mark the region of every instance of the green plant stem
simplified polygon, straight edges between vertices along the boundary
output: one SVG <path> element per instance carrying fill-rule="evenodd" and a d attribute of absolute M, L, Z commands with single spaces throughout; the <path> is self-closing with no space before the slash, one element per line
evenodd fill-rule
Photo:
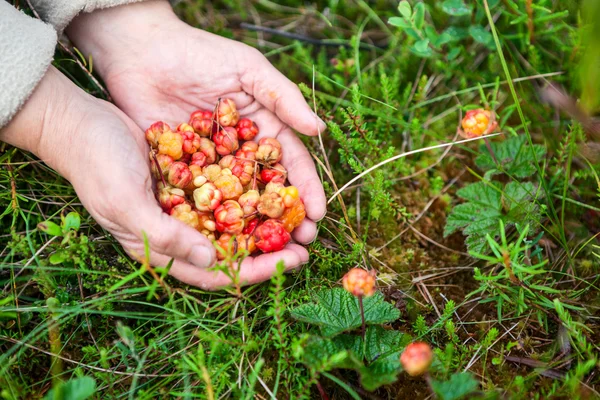
<path fill-rule="evenodd" d="M 499 165 L 499 163 L 496 157 L 495 153 L 492 148 L 488 138 L 486 137 L 484 137 L 484 141 L 487 148 L 494 162 L 498 167 Z"/>

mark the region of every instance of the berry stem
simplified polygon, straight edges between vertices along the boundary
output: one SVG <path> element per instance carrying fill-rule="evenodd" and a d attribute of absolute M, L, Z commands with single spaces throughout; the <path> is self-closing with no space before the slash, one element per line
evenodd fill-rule
<path fill-rule="evenodd" d="M 161 168 L 158 161 L 155 153 L 154 150 L 151 150 L 151 154 L 154 162 L 156 166 L 162 182 L 164 186 L 164 188 L 167 188 L 168 187 L 167 182 L 166 182 Z"/>
<path fill-rule="evenodd" d="M 366 331 L 366 326 L 364 312 L 363 300 L 363 296 L 361 294 L 358 298 L 359 305 L 361 317 L 362 324 L 362 328 L 361 335 L 362 333 L 363 343 L 364 343 Z"/>
<path fill-rule="evenodd" d="M 496 157 L 495 153 L 492 148 L 490 144 L 489 140 L 487 137 L 483 137 L 484 141 L 489 152 L 496 165 L 499 165 L 499 163 Z"/>

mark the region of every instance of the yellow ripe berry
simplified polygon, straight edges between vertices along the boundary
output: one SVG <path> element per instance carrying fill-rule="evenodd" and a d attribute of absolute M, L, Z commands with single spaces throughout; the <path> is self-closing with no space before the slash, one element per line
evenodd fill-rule
<path fill-rule="evenodd" d="M 482 109 L 477 109 L 468 111 L 462 121 L 462 130 L 461 135 L 466 138 L 473 138 L 488 134 L 494 131 L 497 127 L 497 123 L 495 120 L 495 115 L 491 111 Z"/>
<path fill-rule="evenodd" d="M 159 137 L 158 142 L 158 154 L 165 154 L 171 156 L 175 160 L 179 160 L 183 155 L 183 138 L 180 134 L 170 131 L 164 133 Z"/>
<path fill-rule="evenodd" d="M 405 371 L 411 376 L 419 376 L 426 372 L 429 368 L 433 360 L 433 353 L 431 348 L 427 343 L 421 342 L 413 342 L 407 346 L 400 357 L 400 361 Z"/>
<path fill-rule="evenodd" d="M 223 195 L 223 199 L 228 200 L 232 199 L 236 200 L 242 195 L 243 191 L 243 187 L 238 177 L 232 174 L 231 170 L 227 169 L 222 169 L 220 176 L 215 179 L 214 183 L 217 188 L 221 191 Z"/>
<path fill-rule="evenodd" d="M 279 193 L 280 195 L 283 199 L 284 206 L 287 208 L 291 207 L 296 201 L 299 197 L 299 193 L 297 188 L 294 186 L 289 186 L 280 190 Z"/>
<path fill-rule="evenodd" d="M 200 226 L 199 216 L 197 212 L 191 208 L 190 204 L 184 203 L 174 207 L 171 212 L 171 216 L 172 216 L 188 225 L 189 226 L 197 230 Z"/>
<path fill-rule="evenodd" d="M 344 289 L 355 296 L 370 297 L 376 292 L 376 279 L 374 270 L 369 271 L 359 268 L 353 268 L 345 274 L 342 280 Z"/>

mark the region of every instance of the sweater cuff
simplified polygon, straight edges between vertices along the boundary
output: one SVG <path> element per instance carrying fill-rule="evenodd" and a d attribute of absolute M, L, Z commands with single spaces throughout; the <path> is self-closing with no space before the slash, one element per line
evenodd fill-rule
<path fill-rule="evenodd" d="M 0 95 L 0 128 L 5 127 L 26 101 L 46 72 L 52 61 L 54 53 L 57 37 L 55 30 L 50 26 L 19 11 L 5 1 L 0 1 L 0 63 L 0 87 L 2 91 Z"/>
<path fill-rule="evenodd" d="M 145 0 L 30 0 L 33 7 L 43 20 L 51 24 L 57 31 L 59 36 L 70 22 L 74 18 L 81 12 L 91 12 L 95 10 L 144 1 Z"/>

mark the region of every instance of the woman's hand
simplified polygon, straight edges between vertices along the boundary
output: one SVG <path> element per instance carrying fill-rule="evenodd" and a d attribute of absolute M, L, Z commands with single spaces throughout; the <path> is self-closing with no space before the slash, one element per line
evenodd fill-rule
<path fill-rule="evenodd" d="M 219 98 L 231 98 L 237 105 L 241 115 L 255 121 L 261 130 L 255 141 L 263 137 L 276 137 L 282 144 L 284 151 L 282 163 L 288 171 L 291 184 L 297 186 L 305 203 L 308 219 L 293 233 L 296 242 L 307 243 L 315 239 L 316 233 L 315 222 L 325 215 L 325 195 L 310 154 L 289 127 L 307 135 L 316 135 L 326 127 L 312 112 L 297 87 L 272 66 L 256 49 L 191 27 L 177 19 L 167 1 L 147 1 L 79 15 L 67 30 L 68 34 L 81 50 L 93 56 L 95 67 L 103 78 L 116 104 L 141 127 L 145 128 L 155 121 L 162 120 L 172 125 L 188 120 L 190 113 L 198 109 L 212 110 Z M 254 262 L 256 267 L 265 267 L 263 260 L 273 264 L 282 254 L 275 253 L 269 256 L 259 256 Z M 289 249 L 297 254 L 297 264 L 309 258 L 304 247 L 291 245 Z"/>
<path fill-rule="evenodd" d="M 140 260 L 144 253 L 142 231 L 148 235 L 151 251 L 151 264 L 166 265 L 172 257 L 176 260 L 171 269 L 171 274 L 182 281 L 207 289 L 213 289 L 230 284 L 230 279 L 223 274 L 206 270 L 215 262 L 215 250 L 211 242 L 197 231 L 162 212 L 153 193 L 148 158 L 148 148 L 140 128 L 115 106 L 86 94 L 56 70 L 52 66 L 21 111 L 0 133 L 0 139 L 21 148 L 31 151 L 71 182 L 83 204 L 95 220 L 112 234 L 132 257 Z M 264 255 L 242 264 L 241 281 L 247 283 L 259 282 L 270 277 L 274 270 L 274 255 Z M 276 258 L 283 258 L 288 265 L 296 265 L 308 260 L 298 255 L 297 245 L 291 245 Z"/>

